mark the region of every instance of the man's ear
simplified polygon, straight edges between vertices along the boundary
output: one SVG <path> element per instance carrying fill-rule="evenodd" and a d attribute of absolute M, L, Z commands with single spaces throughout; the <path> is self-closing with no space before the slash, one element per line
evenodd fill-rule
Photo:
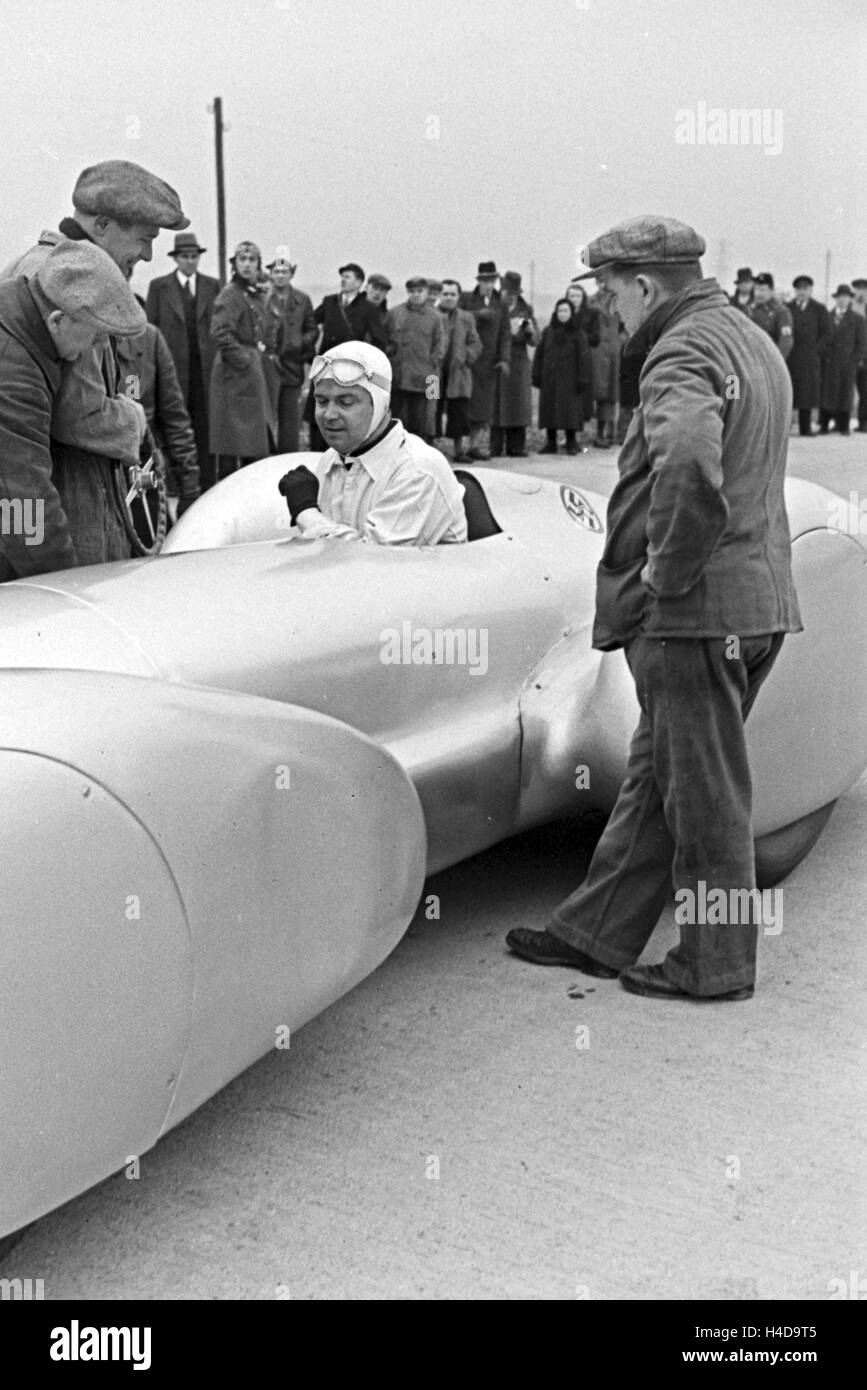
<path fill-rule="evenodd" d="M 64 317 L 63 311 L 59 309 L 55 309 L 50 312 L 45 321 L 53 338 L 56 338 L 60 324 Z"/>
<path fill-rule="evenodd" d="M 96 234 L 101 237 L 105 235 L 112 222 L 110 217 L 103 215 L 99 215 L 94 219 L 93 228 Z"/>
<path fill-rule="evenodd" d="M 649 305 L 657 294 L 657 287 L 655 283 L 651 278 L 641 273 L 636 276 L 636 282 L 640 285 Z"/>

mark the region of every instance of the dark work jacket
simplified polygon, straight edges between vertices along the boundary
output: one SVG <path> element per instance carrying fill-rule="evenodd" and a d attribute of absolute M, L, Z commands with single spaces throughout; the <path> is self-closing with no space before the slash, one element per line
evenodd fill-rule
<path fill-rule="evenodd" d="M 189 400 L 190 350 L 183 304 L 183 295 L 176 272 L 155 279 L 149 285 L 146 302 L 146 310 L 149 321 L 159 329 L 165 339 L 174 362 L 184 399 Z M 218 280 L 197 271 L 195 305 L 197 331 L 196 336 L 203 385 L 206 392 L 209 388 L 215 350 L 211 335 L 211 324 L 214 305 L 221 288 Z"/>
<path fill-rule="evenodd" d="M 640 398 L 618 460 L 619 480 L 609 500 L 606 543 L 597 576 L 597 605 L 592 644 L 603 651 L 621 647 L 640 632 L 652 637 L 750 637 L 802 628 L 791 572 L 791 540 L 783 496 L 792 388 L 786 364 L 768 336 L 730 303 L 714 279 L 705 279 L 678 293 L 660 307 L 629 341 L 630 355 L 648 350 L 639 381 Z"/>
<path fill-rule="evenodd" d="M 266 292 L 263 305 L 263 338 L 269 350 L 268 360 L 273 369 L 278 385 L 282 382 L 291 387 L 299 387 L 303 384 L 305 364 L 314 358 L 318 329 L 310 297 L 290 285 L 285 298 L 272 289 Z"/>
<path fill-rule="evenodd" d="M 793 387 L 793 405 L 795 409 L 810 409 L 820 406 L 821 362 L 826 350 L 830 334 L 827 308 L 812 299 L 808 301 L 803 309 L 798 306 L 797 300 L 793 299 L 787 305 L 792 319 L 793 333 L 793 345 L 787 361 Z"/>
<path fill-rule="evenodd" d="M 77 556 L 61 498 L 52 480 L 50 429 L 53 402 L 61 382 L 61 362 L 45 323 L 34 291 L 23 277 L 0 283 L 0 500 L 21 505 L 25 530 L 17 525 L 14 507 L 4 508 L 0 530 L 0 581 L 76 566 Z M 41 511 L 43 538 L 40 544 L 28 543 L 27 530 L 32 538 Z"/>
<path fill-rule="evenodd" d="M 385 352 L 388 342 L 388 329 L 383 315 L 379 307 L 371 304 L 362 290 L 347 306 L 341 306 L 339 294 L 327 295 L 314 312 L 315 322 L 323 328 L 319 352 L 326 352 L 331 348 L 347 341 L 368 342 Z"/>

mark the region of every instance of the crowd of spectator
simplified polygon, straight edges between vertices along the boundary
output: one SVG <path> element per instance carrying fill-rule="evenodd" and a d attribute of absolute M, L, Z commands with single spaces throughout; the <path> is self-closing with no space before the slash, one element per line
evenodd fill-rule
<path fill-rule="evenodd" d="M 315 355 L 350 340 L 367 342 L 387 352 L 393 367 L 392 413 L 430 445 L 438 441 L 453 462 L 528 457 L 528 431 L 533 425 L 533 386 L 538 389 L 536 424 L 546 439 L 540 453 L 558 453 L 561 434 L 567 455 L 623 443 L 637 401 L 640 366 L 622 352 L 628 337 L 617 314 L 575 278 L 555 304 L 549 324 L 540 326 L 516 271 L 499 274 L 495 261 L 480 261 L 472 289 L 453 278 L 409 277 L 402 302 L 389 305 L 393 282 L 350 261 L 339 268 L 339 288 L 317 306 L 291 283 L 297 268 L 284 245 L 266 263 L 256 243 L 240 242 L 231 260 L 232 276 L 225 288 L 197 270 L 203 249 L 190 232 L 175 237 L 176 272 L 153 280 L 147 298 L 148 317 L 166 336 L 191 419 L 202 486 L 207 487 L 230 470 L 265 454 L 326 447 L 314 419 L 312 393 L 303 398 L 307 367 Z M 858 397 L 857 429 L 867 433 L 867 279 L 837 286 L 830 311 L 814 299 L 812 278 L 798 275 L 789 300 L 775 290 L 773 275 L 740 268 L 730 302 L 766 331 L 789 365 L 800 434 L 812 434 L 815 411 L 819 433 L 849 434 L 854 395 Z"/>

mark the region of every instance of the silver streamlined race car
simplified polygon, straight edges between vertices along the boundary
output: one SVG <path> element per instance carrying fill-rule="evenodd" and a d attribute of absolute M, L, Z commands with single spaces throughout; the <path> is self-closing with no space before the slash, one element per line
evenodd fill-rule
<path fill-rule="evenodd" d="M 463 471 L 470 544 L 389 549 L 351 539 L 301 543 L 292 531 L 276 482 L 287 468 L 313 455 L 265 459 L 218 485 L 181 518 L 159 557 L 52 574 L 3 586 L 0 596 L 0 754 L 5 792 L 0 990 L 0 1234 L 14 1231 L 130 1162 L 236 1075 L 371 972 L 399 942 L 418 903 L 425 876 L 524 829 L 586 807 L 612 806 L 638 709 L 623 655 L 591 649 L 595 570 L 602 546 L 605 498 L 573 487 L 493 470 Z M 867 645 L 855 640 L 867 618 L 867 554 L 858 540 L 828 525 L 832 493 L 791 479 L 787 495 L 805 632 L 788 640 L 748 724 L 760 879 L 767 885 L 789 871 L 813 844 L 834 803 L 867 765 Z"/>

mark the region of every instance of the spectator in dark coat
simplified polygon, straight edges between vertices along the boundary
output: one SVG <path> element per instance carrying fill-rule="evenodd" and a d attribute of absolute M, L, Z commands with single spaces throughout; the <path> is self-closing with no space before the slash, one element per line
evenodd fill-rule
<path fill-rule="evenodd" d="M 539 343 L 539 334 L 532 308 L 521 294 L 521 276 L 516 272 L 506 272 L 503 278 L 503 303 L 510 330 L 511 350 L 509 375 L 498 382 L 495 414 L 491 434 L 491 456 L 526 457 L 526 430 L 532 420 L 532 402 L 531 369 L 528 348 Z"/>
<path fill-rule="evenodd" d="M 795 297 L 786 305 L 792 318 L 793 344 L 787 363 L 793 385 L 793 407 L 798 413 L 799 432 L 803 437 L 812 435 L 811 420 L 812 410 L 820 405 L 821 379 L 821 361 L 827 349 L 830 336 L 829 314 L 824 306 L 812 300 L 813 279 L 806 275 L 799 275 L 793 282 Z"/>
<path fill-rule="evenodd" d="M 199 247 L 197 236 L 188 232 L 176 233 L 172 257 L 176 263 L 176 271 L 151 281 L 147 292 L 146 309 L 149 321 L 160 330 L 173 359 L 184 401 L 195 434 L 198 472 L 203 491 L 213 483 L 215 475 L 209 447 L 209 406 L 208 397 L 215 350 L 210 331 L 214 303 L 220 290 L 219 280 L 198 271 L 198 265 L 205 248 Z"/>
<path fill-rule="evenodd" d="M 217 351 L 212 373 L 210 400 L 210 425 L 211 447 L 218 456 L 217 475 L 269 455 L 273 450 L 274 425 L 271 402 L 262 362 L 264 350 L 263 287 L 261 281 L 261 252 L 254 243 L 242 240 L 230 262 L 233 272 L 230 282 L 217 297 L 212 318 L 212 335 Z"/>
<path fill-rule="evenodd" d="M 510 370 L 511 346 L 508 316 L 503 311 L 502 296 L 495 286 L 499 276 L 494 262 L 479 262 L 476 289 L 461 296 L 460 307 L 472 313 L 483 350 L 472 366 L 473 388 L 468 409 L 470 428 L 470 455 L 474 460 L 490 459 L 490 427 L 495 416 L 497 375 L 507 376 Z"/>
<path fill-rule="evenodd" d="M 591 306 L 586 288 L 579 280 L 572 280 L 564 295 L 574 307 L 578 327 L 584 331 L 590 350 L 598 347 L 600 340 L 600 317 L 598 311 Z M 592 373 L 588 378 L 583 400 L 584 417 L 585 423 L 593 419 L 594 411 Z M 583 428 L 579 435 L 579 442 L 583 442 L 584 434 Z"/>
<path fill-rule="evenodd" d="M 173 358 L 163 335 L 153 323 L 148 323 L 141 333 L 118 343 L 117 356 L 121 387 L 136 398 L 144 408 L 155 444 L 165 458 L 168 490 L 171 496 L 178 499 L 175 516 L 180 516 L 201 494 L 196 438 L 181 389 Z"/>
<path fill-rule="evenodd" d="M 832 418 L 840 435 L 849 435 L 856 371 L 867 355 L 867 335 L 865 331 L 865 321 L 852 310 L 852 291 L 849 285 L 841 284 L 835 293 L 835 309 L 829 314 L 830 334 L 827 352 L 823 362 L 820 419 L 820 433 L 827 434 Z"/>
<path fill-rule="evenodd" d="M 267 348 L 263 361 L 277 430 L 276 447 L 279 453 L 297 452 L 300 447 L 300 395 L 304 380 L 305 365 L 314 358 L 318 331 L 310 298 L 292 286 L 291 281 L 297 267 L 291 261 L 287 246 L 277 246 L 274 259 L 268 266 L 272 282 L 265 294 L 263 306 L 263 340 Z"/>
<path fill-rule="evenodd" d="M 774 297 L 774 280 L 770 273 L 765 272 L 756 276 L 754 284 L 753 299 L 747 310 L 749 317 L 771 337 L 786 361 L 793 346 L 793 335 L 791 317 L 787 306 Z"/>
<path fill-rule="evenodd" d="M 867 360 L 856 369 L 856 387 L 858 395 L 857 415 L 858 419 L 858 432 L 867 433 Z M 854 313 L 863 318 L 867 317 L 867 279 L 857 278 L 852 281 L 854 296 L 852 308 Z"/>
<path fill-rule="evenodd" d="M 339 293 L 326 296 L 314 312 L 315 321 L 322 329 L 319 352 L 324 353 L 341 343 L 351 341 L 369 342 L 384 352 L 388 349 L 388 333 L 385 314 L 381 305 L 372 303 L 362 289 L 366 275 L 358 263 L 348 263 L 339 268 L 341 287 Z M 315 421 L 313 391 L 309 391 L 303 416 L 309 426 L 310 450 L 323 450 L 327 447 Z"/>
<path fill-rule="evenodd" d="M 564 429 L 567 454 L 574 455 L 580 452 L 576 437 L 584 423 L 583 399 L 591 368 L 590 356 L 585 331 L 579 327 L 573 304 L 564 298 L 557 301 L 549 326 L 544 331 L 532 363 L 532 381 L 539 389 L 539 427 L 546 430 L 547 442 L 541 451 L 544 455 L 558 453 L 557 430 Z"/>
<path fill-rule="evenodd" d="M 471 458 L 466 448 L 466 437 L 469 433 L 468 408 L 473 386 L 471 367 L 483 349 L 472 313 L 458 307 L 462 291 L 459 281 L 445 279 L 441 285 L 439 308 L 443 323 L 443 344 L 444 354 L 440 370 L 440 405 L 446 408 L 446 415 L 440 414 L 437 432 L 453 439 L 453 462 L 470 462 Z"/>

